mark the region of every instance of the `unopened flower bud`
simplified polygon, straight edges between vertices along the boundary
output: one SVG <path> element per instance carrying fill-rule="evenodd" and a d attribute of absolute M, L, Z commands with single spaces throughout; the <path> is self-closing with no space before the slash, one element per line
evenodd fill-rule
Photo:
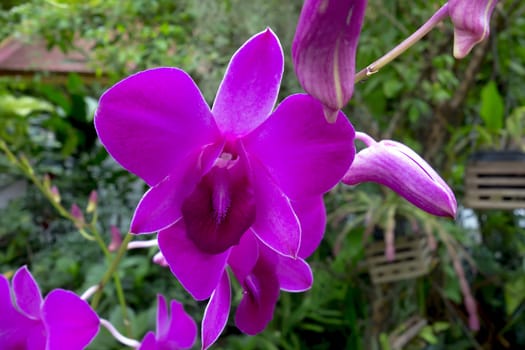
<path fill-rule="evenodd" d="M 120 231 L 116 226 L 112 225 L 111 225 L 110 229 L 111 237 L 111 241 L 107 249 L 111 252 L 117 251 L 122 243 L 122 235 Z"/>
<path fill-rule="evenodd" d="M 449 0 L 449 14 L 454 26 L 454 57 L 459 58 L 463 58 L 471 51 L 474 46 L 488 37 L 490 29 L 490 18 L 498 0 Z"/>
<path fill-rule="evenodd" d="M 86 209 L 86 213 L 92 213 L 96 211 L 97 205 L 97 201 L 98 195 L 96 190 L 92 190 L 94 191 L 91 191 Z"/>
<path fill-rule="evenodd" d="M 293 41 L 292 58 L 296 74 L 301 85 L 305 91 L 323 103 L 325 115 L 328 121 L 334 122 L 338 115 L 337 111 L 345 106 L 351 97 L 354 89 L 355 60 L 357 45 L 366 7 L 366 0 L 327 1 L 323 0 L 306 0 L 302 9 Z"/>
<path fill-rule="evenodd" d="M 53 185 L 50 189 L 51 196 L 54 202 L 55 201 L 56 203 L 60 203 L 61 199 L 61 197 L 59 191 L 57 187 Z"/>
<path fill-rule="evenodd" d="M 165 258 L 161 252 L 160 251 L 156 254 L 155 254 L 152 260 L 153 260 L 153 262 L 163 267 L 167 267 L 169 266 Z"/>
<path fill-rule="evenodd" d="M 408 147 L 398 142 L 387 140 L 376 142 L 370 137 L 363 133 L 356 133 L 356 138 L 365 142 L 368 147 L 358 152 L 351 166 L 341 181 L 348 185 L 354 185 L 364 182 L 375 182 L 388 187 L 416 206 L 436 216 L 446 216 L 454 218 L 456 214 L 457 204 L 455 197 L 451 189 L 439 175 L 433 170 L 431 166 L 416 153 Z"/>
<path fill-rule="evenodd" d="M 85 219 L 83 213 L 76 203 L 71 206 L 70 212 L 74 219 L 74 223 L 75 225 L 78 229 L 82 229 L 85 224 Z"/>

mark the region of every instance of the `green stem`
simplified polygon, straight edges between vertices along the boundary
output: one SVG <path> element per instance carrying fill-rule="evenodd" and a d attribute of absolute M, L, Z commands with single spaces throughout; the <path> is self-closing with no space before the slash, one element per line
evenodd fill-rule
<path fill-rule="evenodd" d="M 91 305 L 93 309 L 96 309 L 100 301 L 104 287 L 113 276 L 115 274 L 116 276 L 116 271 L 122 259 L 125 255 L 127 248 L 128 243 L 132 240 L 133 236 L 132 234 L 128 233 L 125 237 L 114 258 L 112 261 L 110 266 L 104 275 L 99 283 L 99 287 L 92 300 Z"/>
<path fill-rule="evenodd" d="M 379 70 L 392 61 L 420 40 L 440 22 L 445 18 L 448 17 L 448 3 L 445 3 L 430 19 L 415 32 L 386 54 L 356 74 L 354 80 L 356 83 L 378 72 Z"/>
<path fill-rule="evenodd" d="M 127 310 L 127 306 L 120 278 L 115 272 L 126 250 L 127 245 L 133 236 L 128 233 L 109 269 L 103 277 L 99 284 L 99 288 L 94 297 L 92 303 L 93 308 L 96 308 L 102 295 L 102 289 L 112 277 L 114 281 L 118 299 L 121 307 L 124 323 L 128 335 L 131 335 L 131 325 L 128 318 Z M 25 157 L 18 159 L 9 149 L 4 141 L 0 140 L 0 148 L 6 155 L 9 161 L 21 170 L 35 185 L 48 200 L 61 216 L 74 223 L 78 220 L 54 198 L 52 194 L 42 181 L 36 176 L 34 171 L 29 162 Z M 85 225 L 91 235 L 82 228 L 78 229 L 81 235 L 88 240 L 93 240 L 97 242 L 108 262 L 110 261 L 111 255 L 102 237 L 96 227 L 97 216 L 95 212 L 90 223 Z"/>

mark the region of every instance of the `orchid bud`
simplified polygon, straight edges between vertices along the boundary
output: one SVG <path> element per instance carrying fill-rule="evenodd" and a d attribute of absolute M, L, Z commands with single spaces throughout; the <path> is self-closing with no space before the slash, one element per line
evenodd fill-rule
<path fill-rule="evenodd" d="M 474 46 L 488 37 L 490 29 L 490 18 L 498 0 L 449 0 L 449 14 L 454 26 L 454 57 L 459 59 L 465 57 L 471 50 Z"/>
<path fill-rule="evenodd" d="M 87 213 L 91 213 L 95 211 L 97 207 L 97 203 L 98 195 L 96 190 L 93 190 L 90 194 L 87 205 L 86 210 Z"/>
<path fill-rule="evenodd" d="M 333 123 L 337 117 L 337 111 L 343 107 L 351 98 L 354 88 L 355 62 L 356 50 L 366 6 L 366 0 L 327 1 L 323 0 L 305 0 L 301 13 L 293 42 L 292 57 L 296 74 L 301 85 L 305 91 L 323 103 L 326 119 Z"/>
<path fill-rule="evenodd" d="M 76 203 L 71 206 L 70 212 L 73 218 L 74 218 L 74 223 L 75 225 L 79 230 L 80 228 L 81 230 L 85 223 L 85 219 L 83 213 Z"/>
<path fill-rule="evenodd" d="M 154 255 L 153 259 L 152 259 L 154 263 L 159 265 L 163 267 L 167 267 L 169 266 L 163 254 L 160 251 Z"/>
<path fill-rule="evenodd" d="M 354 185 L 364 182 L 375 182 L 387 186 L 416 206 L 436 216 L 446 216 L 454 218 L 457 210 L 457 205 L 455 197 L 451 189 L 439 175 L 416 153 L 406 146 L 398 142 L 387 140 L 376 142 L 364 133 L 356 133 L 356 138 L 365 142 L 368 147 L 357 153 L 353 163 L 341 181 L 348 185 Z"/>
<path fill-rule="evenodd" d="M 60 193 L 57 187 L 53 185 L 50 189 L 50 193 L 53 200 L 54 201 L 57 203 L 60 203 L 61 199 Z"/>
<path fill-rule="evenodd" d="M 112 225 L 110 226 L 111 240 L 111 241 L 107 249 L 111 252 L 117 251 L 121 245 L 122 243 L 122 235 L 120 231 L 116 226 Z"/>

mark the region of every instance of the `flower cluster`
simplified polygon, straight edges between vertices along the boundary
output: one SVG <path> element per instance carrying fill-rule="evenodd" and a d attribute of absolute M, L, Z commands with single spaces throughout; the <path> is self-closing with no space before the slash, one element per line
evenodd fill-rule
<path fill-rule="evenodd" d="M 350 185 L 371 181 L 387 186 L 421 209 L 438 216 L 455 217 L 457 205 L 454 194 L 443 179 L 419 156 L 405 145 L 389 140 L 377 142 L 362 132 L 356 133 L 349 120 L 341 111 L 351 98 L 354 89 L 356 52 L 367 0 L 330 1 L 306 0 L 300 16 L 293 44 L 292 57 L 297 78 L 307 93 L 288 96 L 275 107 L 284 68 L 284 56 L 279 40 L 270 29 L 254 35 L 232 56 L 211 109 L 190 75 L 178 68 L 156 68 L 137 73 L 117 83 L 102 95 L 95 116 L 95 126 L 100 140 L 111 156 L 123 167 L 143 179 L 149 188 L 138 204 L 131 221 L 130 232 L 134 234 L 158 234 L 154 240 L 138 243 L 136 247 L 158 245 L 160 252 L 153 258 L 156 263 L 167 267 L 195 300 L 208 300 L 201 326 L 202 349 L 207 349 L 218 339 L 229 318 L 232 297 L 231 278 L 236 278 L 244 292 L 235 313 L 235 323 L 240 330 L 251 335 L 262 332 L 271 320 L 281 291 L 302 292 L 312 287 L 313 273 L 306 260 L 320 244 L 327 223 L 323 195 L 340 182 Z M 83 298 L 69 291 L 56 289 L 43 298 L 37 284 L 25 266 L 15 273 L 11 285 L 5 276 L 0 276 L 0 344 L 6 349 L 84 349 L 103 325 L 123 344 L 142 349 L 185 349 L 193 346 L 197 336 L 197 326 L 178 302 L 172 300 L 168 307 L 163 296 L 158 295 L 157 330 L 146 334 L 141 342 L 124 337 L 107 321 L 99 317 Z M 428 22 L 433 24 L 448 15 L 454 24 L 454 56 L 463 57 L 489 33 L 488 20 L 496 4 L 494 0 L 474 1 L 451 0 Z M 112 227 L 112 243 L 107 249 L 114 252 L 124 244 L 117 228 Z M 86 225 L 82 212 L 75 204 L 70 213 L 79 230 Z M 367 146 L 356 154 L 354 139 L 361 141 Z M 87 211 L 95 211 L 97 198 L 94 192 Z M 60 202 L 59 191 L 55 188 L 50 191 L 53 201 Z M 468 308 L 476 309 L 473 300 Z"/>

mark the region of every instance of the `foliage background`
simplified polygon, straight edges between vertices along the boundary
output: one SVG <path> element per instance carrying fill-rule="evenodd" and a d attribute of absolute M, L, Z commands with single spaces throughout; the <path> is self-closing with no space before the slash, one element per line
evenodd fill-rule
<path fill-rule="evenodd" d="M 406 349 L 504 349 L 525 346 L 525 257 L 524 211 L 474 211 L 461 207 L 456 222 L 433 219 L 393 198 L 389 191 L 369 184 L 351 188 L 336 187 L 326 198 L 330 219 L 323 244 L 310 260 L 316 279 L 311 291 L 297 295 L 282 293 L 274 320 L 265 332 L 255 337 L 242 336 L 230 322 L 216 349 L 332 349 L 389 349 L 387 337 L 414 312 L 426 318 L 429 324 L 407 345 Z M 63 84 L 48 84 L 44 72 L 28 79 L 15 76 L 0 76 L 0 136 L 16 154 L 26 154 L 39 176 L 48 175 L 61 192 L 63 204 L 86 206 L 88 193 L 95 188 L 99 192 L 98 224 L 109 242 L 109 225 L 115 225 L 125 232 L 134 207 L 143 192 L 145 186 L 110 160 L 98 141 L 91 122 L 98 97 L 109 85 L 136 71 L 157 66 L 178 66 L 190 73 L 211 103 L 230 56 L 247 38 L 269 26 L 280 36 L 287 60 L 280 98 L 301 91 L 291 67 L 290 47 L 302 1 L 173 0 L 4 0 L 0 5 L 0 41 L 12 36 L 29 42 L 43 36 L 49 46 L 72 52 L 79 37 L 94 43 L 88 55 L 97 77 L 88 81 L 71 74 Z M 522 148 L 525 111 L 525 3 L 518 0 L 502 0 L 493 15 L 491 40 L 479 45 L 466 59 L 458 61 L 452 57 L 452 24 L 446 21 L 384 70 L 356 86 L 354 97 L 345 111 L 355 127 L 378 139 L 391 138 L 407 143 L 425 157 L 453 187 L 461 205 L 464 167 L 469 154 L 482 148 Z M 81 292 L 98 281 L 107 267 L 99 248 L 86 243 L 71 223 L 61 218 L 37 189 L 28 184 L 25 194 L 0 210 L 0 271 L 6 274 L 27 263 L 44 291 L 59 287 Z M 426 230 L 438 240 L 438 262 L 428 276 L 379 288 L 371 283 L 364 262 L 365 243 L 372 223 L 385 229 L 390 208 L 396 208 L 396 220 L 403 216 Z M 159 292 L 185 302 L 187 308 L 199 322 L 203 305 L 191 300 L 168 271 L 150 263 L 155 250 L 131 251 L 119 268 L 132 320 L 131 335 L 138 338 L 154 326 L 155 294 Z M 428 19 L 444 1 L 416 1 L 370 0 L 359 46 L 357 65 L 361 69 L 388 51 Z M 447 242 L 453 242 L 479 307 L 482 329 L 477 333 L 468 330 L 466 312 Z M 112 285 L 107 286 L 99 312 L 125 329 Z M 4 157 L 0 156 L 0 190 L 24 180 L 22 174 Z M 91 349 L 116 349 L 120 348 L 103 330 Z M 376 214 L 371 222 L 366 215 L 373 208 Z M 376 304 L 384 298 L 383 312 Z"/>

